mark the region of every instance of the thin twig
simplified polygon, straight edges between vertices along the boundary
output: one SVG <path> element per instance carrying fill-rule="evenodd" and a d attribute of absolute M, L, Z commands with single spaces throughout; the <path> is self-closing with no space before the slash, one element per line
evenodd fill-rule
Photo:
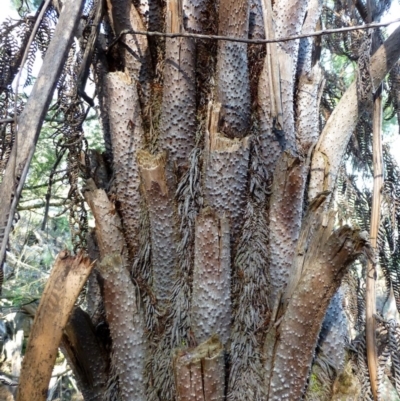
<path fill-rule="evenodd" d="M 258 44 L 276 43 L 305 38 L 314 37 L 358 30 L 364 30 L 366 29 L 383 27 L 400 22 L 400 17 L 389 22 L 373 23 L 334 29 L 326 29 L 313 32 L 307 33 L 286 37 L 270 39 L 248 39 L 229 36 L 209 35 L 189 33 L 184 32 L 180 33 L 167 33 L 155 31 L 122 30 L 118 36 L 114 39 L 108 47 L 109 50 L 120 39 L 122 35 L 129 34 L 163 37 L 172 38 L 182 37 L 203 39 L 210 40 L 221 40 L 234 42 Z"/>
<path fill-rule="evenodd" d="M 373 121 L 373 191 L 372 206 L 370 228 L 370 242 L 374 251 L 375 257 L 373 263 L 369 260 L 367 266 L 366 289 L 366 345 L 368 368 L 372 392 L 375 401 L 378 399 L 378 364 L 379 366 L 376 339 L 376 324 L 375 320 L 376 308 L 376 271 L 378 248 L 377 250 L 379 229 L 381 221 L 380 217 L 381 213 L 382 190 L 384 183 L 383 176 L 382 135 L 382 93 L 374 100 Z"/>
<path fill-rule="evenodd" d="M 15 119 L 13 118 L 3 118 L 5 119 L 0 119 L 0 124 L 5 123 L 11 123 L 15 121 Z"/>

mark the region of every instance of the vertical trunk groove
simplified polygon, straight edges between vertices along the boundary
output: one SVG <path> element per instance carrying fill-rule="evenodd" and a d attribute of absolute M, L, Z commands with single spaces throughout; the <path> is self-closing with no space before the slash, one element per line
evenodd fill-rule
<path fill-rule="evenodd" d="M 195 233 L 195 248 L 191 316 L 191 326 L 198 343 L 205 341 L 213 334 L 218 334 L 222 343 L 226 344 L 230 335 L 231 315 L 231 255 L 230 246 L 229 223 L 225 217 L 218 218 L 211 209 L 203 209 L 196 220 Z"/>
<path fill-rule="evenodd" d="M 260 124 L 260 128 L 262 140 L 262 150 L 267 169 L 269 176 L 272 176 L 277 161 L 281 153 L 286 148 L 284 135 L 279 134 L 283 128 L 283 115 L 280 82 L 280 73 L 279 62 L 277 54 L 277 43 L 270 43 L 266 45 L 267 54 L 264 60 L 264 64 L 261 72 L 258 87 L 258 96 Z M 266 39 L 275 39 L 272 15 L 272 8 L 270 0 L 261 0 Z"/>
<path fill-rule="evenodd" d="M 321 91 L 323 84 L 323 74 L 318 62 L 313 66 L 312 54 L 315 38 L 310 38 L 300 39 L 297 69 L 297 87 L 295 103 L 296 113 L 296 134 L 297 148 L 301 156 L 306 157 L 311 147 L 315 145 L 318 139 L 319 133 L 319 106 Z M 314 32 L 321 14 L 321 0 L 310 0 L 307 11 L 307 15 L 302 29 L 302 33 Z"/>

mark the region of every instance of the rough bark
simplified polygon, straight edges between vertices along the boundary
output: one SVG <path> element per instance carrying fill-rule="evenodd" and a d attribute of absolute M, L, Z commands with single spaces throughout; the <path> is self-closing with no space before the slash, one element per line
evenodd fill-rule
<path fill-rule="evenodd" d="M 247 196 L 247 179 L 250 149 L 250 136 L 240 139 L 229 139 L 217 131 L 220 108 L 219 104 L 214 106 L 210 103 L 209 107 L 208 130 L 206 130 L 204 164 L 204 191 L 205 205 L 211 207 L 221 219 L 224 215 L 229 219 L 231 228 L 231 241 L 233 244 L 237 240 L 243 221 L 243 217 Z"/>
<path fill-rule="evenodd" d="M 196 89 L 195 64 L 196 58 L 195 43 L 193 39 L 189 38 L 166 38 L 166 50 L 164 66 L 164 76 L 163 99 L 161 108 L 160 129 L 160 137 L 161 149 L 169 151 L 169 159 L 172 165 L 181 166 L 187 166 L 189 153 L 194 148 L 196 129 Z M 167 4 L 167 32 L 179 32 L 183 31 L 182 11 L 179 0 L 169 0 Z"/>
<path fill-rule="evenodd" d="M 42 66 L 25 107 L 18 120 L 18 128 L 17 139 L 13 147 L 0 187 L 0 191 L 2 198 L 0 205 L 0 266 L 2 265 L 6 247 L 10 225 L 8 216 L 14 216 L 16 208 L 16 202 L 11 205 L 14 195 L 18 198 L 21 192 L 15 191 L 18 184 L 22 188 L 35 148 L 42 124 L 52 98 L 55 87 L 60 75 L 77 27 L 83 5 L 83 0 L 67 2 L 61 14 L 51 42 L 46 53 Z M 9 227 L 6 231 L 7 224 Z"/>
<path fill-rule="evenodd" d="M 334 187 L 345 150 L 359 117 L 359 106 L 357 96 L 357 85 L 354 81 L 342 97 L 338 104 L 329 118 L 322 132 L 315 149 L 312 161 L 310 181 L 308 195 L 310 201 L 320 192 L 327 190 L 331 191 Z M 371 58 L 371 62 L 370 71 L 373 88 L 377 88 L 387 74 L 395 64 L 400 56 L 400 26 L 390 36 Z"/>
<path fill-rule="evenodd" d="M 86 199 L 90 206 L 96 222 L 96 231 L 100 253 L 102 259 L 98 266 L 104 280 L 104 287 L 103 294 L 106 316 L 109 326 L 113 345 L 112 362 L 119 377 L 119 389 L 122 400 L 127 401 L 134 400 L 145 400 L 144 367 L 147 350 L 147 345 L 144 330 L 144 320 L 138 306 L 137 289 L 133 284 L 128 273 L 128 253 L 123 235 L 121 222 L 114 205 L 109 200 L 104 190 L 93 189 L 93 183 L 88 182 L 88 189 L 85 193 Z"/>
<path fill-rule="evenodd" d="M 206 5 L 206 0 L 182 0 L 182 4 L 184 21 L 184 28 L 189 31 L 197 32 L 201 32 L 202 28 L 202 13 L 204 13 Z"/>
<path fill-rule="evenodd" d="M 312 57 L 313 45 L 315 41 L 315 37 L 308 37 L 300 40 L 299 47 L 298 55 L 297 72 L 297 76 L 306 75 L 310 73 L 313 66 L 312 63 Z M 317 24 L 321 14 L 322 2 L 321 0 L 309 0 L 306 17 L 304 23 L 302 27 L 302 34 L 312 33 L 316 30 Z"/>
<path fill-rule="evenodd" d="M 174 372 L 177 395 L 177 401 L 224 401 L 225 376 L 224 361 L 224 352 L 223 347 L 217 336 L 213 336 L 195 348 L 185 350 L 177 351 L 174 357 Z"/>
<path fill-rule="evenodd" d="M 230 246 L 229 223 L 225 217 L 218 218 L 211 209 L 203 209 L 196 220 L 195 233 L 195 246 L 192 299 L 191 318 L 191 324 L 194 335 L 198 343 L 206 341 L 212 334 L 218 334 L 222 344 L 226 344 L 230 336 L 231 314 L 231 301 L 230 297 L 231 279 L 231 255 Z"/>
<path fill-rule="evenodd" d="M 266 45 L 267 54 L 264 60 L 264 64 L 260 76 L 258 86 L 258 96 L 260 128 L 260 132 L 262 140 L 262 150 L 268 175 L 272 176 L 277 161 L 281 153 L 286 148 L 284 132 L 282 132 L 283 126 L 283 115 L 280 82 L 280 75 L 279 62 L 277 52 L 277 44 L 271 43 Z M 274 39 L 275 35 L 272 14 L 272 6 L 270 0 L 262 0 L 262 8 L 266 39 Z"/>
<path fill-rule="evenodd" d="M 55 362 L 64 327 L 65 327 L 77 298 L 93 267 L 89 259 L 81 256 L 72 257 L 65 250 L 58 255 L 42 296 L 34 321 L 22 366 L 18 392 L 17 401 L 46 401 L 48 387 Z"/>
<path fill-rule="evenodd" d="M 347 226 L 343 226 L 332 232 L 334 216 L 332 214 L 327 220 L 321 219 L 317 230 L 311 241 L 304 260 L 303 273 L 291 297 L 278 329 L 279 333 L 274 355 L 272 378 L 269 387 L 269 400 L 293 400 L 301 398 L 304 390 L 311 365 L 314 351 L 323 320 L 331 298 L 337 290 L 348 267 L 368 246 L 366 236 Z"/>
<path fill-rule="evenodd" d="M 127 73 L 123 72 L 108 73 L 106 77 L 107 105 L 107 113 L 109 121 L 113 158 L 113 180 L 112 185 L 114 186 L 118 203 L 118 209 L 121 214 L 125 237 L 128 247 L 131 262 L 137 251 L 139 242 L 140 198 L 140 177 L 136 154 L 143 145 L 144 139 L 139 101 L 136 86 Z"/>
<path fill-rule="evenodd" d="M 271 305 L 274 305 L 279 292 L 283 291 L 292 273 L 292 264 L 301 225 L 303 206 L 303 196 L 308 169 L 303 160 L 294 156 L 288 152 L 284 152 L 277 163 L 275 170 L 270 203 L 269 220 L 270 218 L 270 233 L 269 237 L 270 245 L 270 265 L 269 269 L 272 288 L 270 296 Z"/>
<path fill-rule="evenodd" d="M 265 30 L 263 16 L 262 0 L 250 0 L 249 21 L 249 38 L 261 38 L 259 39 L 265 38 Z"/>
<path fill-rule="evenodd" d="M 177 254 L 176 249 L 178 240 L 177 225 L 178 221 L 174 203 L 174 194 L 167 182 L 166 171 L 167 158 L 165 151 L 155 156 L 143 151 L 139 151 L 138 158 L 142 180 L 149 213 L 151 241 L 152 245 L 152 266 L 153 290 L 157 300 L 160 302 L 160 306 L 165 309 L 170 298 L 176 277 Z"/>
<path fill-rule="evenodd" d="M 297 69 L 299 41 L 294 39 L 293 41 L 283 42 L 277 44 L 277 55 L 279 67 L 281 96 L 282 100 L 283 124 L 282 128 L 285 136 L 286 148 L 296 150 L 295 136 L 294 115 L 294 99 L 295 73 Z M 308 4 L 308 0 L 303 0 L 294 2 L 290 0 L 276 0 L 273 7 L 275 27 L 275 38 L 298 35 L 302 29 L 304 19 Z"/>
<path fill-rule="evenodd" d="M 321 91 L 323 84 L 323 75 L 320 67 L 317 63 L 309 72 L 300 75 L 298 85 L 296 104 L 296 112 L 297 116 L 296 123 L 296 132 L 297 148 L 300 155 L 307 157 L 310 151 L 317 142 L 319 135 L 319 107 Z"/>
<path fill-rule="evenodd" d="M 248 73 L 247 52 L 247 44 L 224 41 L 220 41 L 218 45 L 217 74 L 216 72 L 216 98 L 217 102 L 221 103 L 221 130 L 226 136 L 236 138 L 243 138 L 248 132 L 250 125 L 250 86 Z M 249 0 L 221 0 L 219 7 L 219 25 L 218 34 L 220 35 L 247 38 L 248 34 L 249 8 Z"/>
<path fill-rule="evenodd" d="M 295 101 L 296 113 L 296 134 L 297 148 L 300 155 L 307 157 L 309 150 L 316 144 L 319 134 L 319 106 L 321 91 L 323 84 L 323 74 L 318 62 L 313 66 L 312 54 L 315 37 L 300 39 L 297 69 L 297 89 Z M 321 0 L 311 0 L 308 5 L 307 14 L 302 30 L 302 33 L 314 32 L 321 13 Z"/>

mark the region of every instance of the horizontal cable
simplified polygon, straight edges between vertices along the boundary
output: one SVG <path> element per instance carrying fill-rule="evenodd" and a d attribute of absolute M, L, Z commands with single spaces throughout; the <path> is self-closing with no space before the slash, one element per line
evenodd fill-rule
<path fill-rule="evenodd" d="M 173 38 L 182 37 L 203 39 L 210 40 L 218 40 L 235 42 L 257 44 L 276 43 L 305 38 L 314 37 L 358 30 L 383 27 L 390 25 L 394 23 L 400 22 L 400 18 L 387 22 L 365 24 L 356 26 L 331 29 L 326 29 L 308 33 L 301 34 L 293 36 L 271 39 L 248 39 L 229 36 L 209 35 L 190 33 L 168 33 L 153 31 L 123 30 L 119 34 L 108 47 L 110 48 L 120 39 L 122 35 L 131 34 L 151 36 Z"/>

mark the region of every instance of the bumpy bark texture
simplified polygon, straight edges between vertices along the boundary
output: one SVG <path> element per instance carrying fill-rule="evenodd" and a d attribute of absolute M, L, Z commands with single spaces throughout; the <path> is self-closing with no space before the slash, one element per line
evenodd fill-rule
<path fill-rule="evenodd" d="M 177 394 L 177 401 L 224 401 L 224 386 L 225 380 L 224 357 L 223 347 L 217 336 L 213 336 L 208 340 L 199 345 L 198 347 L 177 352 L 174 358 L 174 371 Z"/>
<path fill-rule="evenodd" d="M 164 76 L 163 99 L 160 126 L 160 139 L 161 147 L 169 152 L 170 161 L 178 166 L 187 166 L 189 153 L 194 148 L 196 129 L 196 50 L 195 41 L 190 38 L 166 38 L 166 50 L 164 66 Z M 169 1 L 167 9 L 167 32 L 179 32 L 183 30 L 182 11 L 179 1 Z M 189 13 L 187 22 L 189 26 L 199 29 L 199 16 L 204 2 L 199 1 L 194 3 L 187 1 L 183 5 L 185 11 Z"/>
<path fill-rule="evenodd" d="M 310 37 L 300 40 L 297 70 L 297 77 L 296 110 L 296 132 L 297 148 L 300 155 L 307 157 L 309 150 L 316 144 L 319 134 L 319 104 L 323 86 L 323 78 L 322 71 L 317 60 L 312 60 L 312 54 L 315 38 Z M 313 0 L 309 2 L 306 19 L 302 29 L 302 33 L 314 32 L 321 13 L 321 0 Z"/>
<path fill-rule="evenodd" d="M 222 343 L 226 344 L 230 335 L 231 315 L 231 301 L 230 296 L 231 278 L 231 255 L 230 246 L 229 223 L 225 217 L 218 218 L 211 209 L 204 209 L 196 219 L 195 236 L 195 244 L 191 322 L 194 335 L 198 343 L 205 341 L 213 334 L 218 334 Z"/>
<path fill-rule="evenodd" d="M 112 185 L 114 186 L 118 203 L 118 208 L 121 214 L 122 222 L 131 260 L 132 260 L 138 248 L 139 240 L 140 198 L 140 182 L 139 171 L 136 154 L 143 144 L 144 138 L 140 109 L 136 86 L 127 73 L 121 72 L 115 72 L 107 74 L 106 81 L 106 87 L 108 99 L 114 99 L 107 102 L 107 112 L 109 121 L 113 158 L 113 172 L 114 176 Z"/>
<path fill-rule="evenodd" d="M 210 206 L 217 214 L 221 219 L 224 215 L 230 220 L 231 230 L 231 240 L 234 242 L 236 240 L 243 222 L 244 209 L 246 204 L 247 192 L 247 178 L 249 161 L 250 145 L 250 137 L 246 137 L 242 139 L 230 139 L 217 132 L 217 128 L 220 105 L 215 106 L 209 105 L 209 127 L 206 133 L 204 163 L 204 190 L 205 206 Z"/>
<path fill-rule="evenodd" d="M 153 287 L 154 293 L 157 299 L 161 303 L 161 307 L 165 307 L 171 296 L 173 285 L 176 279 L 176 269 L 177 259 L 176 246 L 178 238 L 178 234 L 176 231 L 177 223 L 177 219 L 174 202 L 174 194 L 168 186 L 166 175 L 166 166 L 167 158 L 165 152 L 153 156 L 143 150 L 138 155 L 138 159 L 149 212 L 151 240 L 152 246 Z"/>
<path fill-rule="evenodd" d="M 202 14 L 205 10 L 206 4 L 206 0 L 182 0 L 183 15 L 184 21 L 184 29 L 195 32 L 201 32 L 202 28 Z"/>
<path fill-rule="evenodd" d="M 242 138 L 247 134 L 250 126 L 250 91 L 247 60 L 247 44 L 224 41 L 220 41 L 218 49 L 217 72 L 216 80 L 217 82 L 217 101 L 222 104 L 221 111 L 221 131 L 229 137 Z M 244 38 L 248 36 L 249 0 L 221 0 L 219 12 L 219 35 L 231 36 Z"/>
<path fill-rule="evenodd" d="M 331 233 L 334 218 L 333 214 L 326 221 L 320 220 L 319 227 L 312 239 L 311 245 L 308 249 L 305 257 L 303 273 L 292 295 L 286 311 L 278 329 L 279 333 L 276 348 L 274 355 L 273 371 L 269 389 L 269 400 L 293 400 L 300 399 L 303 393 L 313 357 L 313 353 L 327 308 L 332 297 L 339 287 L 342 278 L 348 267 L 367 246 L 367 240 L 365 236 L 347 226 L 343 226 Z"/>
<path fill-rule="evenodd" d="M 299 79 L 298 86 L 296 106 L 297 119 L 296 122 L 296 131 L 297 147 L 299 152 L 303 157 L 307 157 L 309 151 L 317 142 L 319 134 L 319 114 L 318 114 L 322 82 L 323 77 L 321 69 L 317 63 L 309 72 L 301 75 Z"/>
<path fill-rule="evenodd" d="M 295 75 L 298 57 L 299 40 L 278 43 L 277 48 L 277 53 L 279 65 L 280 79 L 280 86 L 282 102 L 283 118 L 283 128 L 286 141 L 286 147 L 295 150 L 296 148 L 295 137 L 294 114 L 294 97 Z M 294 2 L 290 0 L 276 0 L 273 7 L 275 26 L 275 38 L 298 35 L 301 32 L 308 3 L 308 0 L 302 0 Z"/>
<path fill-rule="evenodd" d="M 270 202 L 270 253 L 271 257 L 270 268 L 270 274 L 272 289 L 270 297 L 271 305 L 274 305 L 278 292 L 284 290 L 292 271 L 292 264 L 301 225 L 303 207 L 303 196 L 305 185 L 308 169 L 304 166 L 304 161 L 292 155 L 288 152 L 284 152 L 277 163 L 275 171 Z"/>
<path fill-rule="evenodd" d="M 104 300 L 106 316 L 108 322 L 113 343 L 112 363 L 120 379 L 119 384 L 119 389 L 122 400 L 126 401 L 135 400 L 145 400 L 144 367 L 147 350 L 147 345 L 144 330 L 144 320 L 138 306 L 137 289 L 133 284 L 128 273 L 128 253 L 123 235 L 121 222 L 114 205 L 109 201 L 105 191 L 92 188 L 84 193 L 96 220 L 96 231 L 100 253 L 102 259 L 99 265 L 99 269 L 104 279 Z M 89 188 L 94 184 L 88 182 Z"/>

